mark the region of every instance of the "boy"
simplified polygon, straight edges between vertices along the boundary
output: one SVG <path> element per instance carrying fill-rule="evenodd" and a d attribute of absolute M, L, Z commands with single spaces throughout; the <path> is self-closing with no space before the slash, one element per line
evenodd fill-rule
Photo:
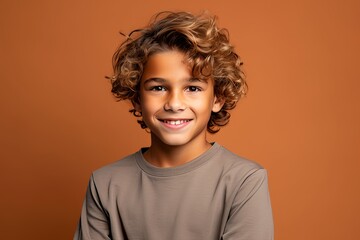
<path fill-rule="evenodd" d="M 114 75 L 111 79 L 113 94 L 120 100 L 130 99 L 134 107 L 131 111 L 139 120 L 141 127 L 149 129 L 151 137 L 151 145 L 121 160 L 95 171 L 91 176 L 78 227 L 73 239 L 110 239 L 193 240 L 228 239 L 264 240 L 273 239 L 273 227 L 271 207 L 268 192 L 266 171 L 256 163 L 244 159 L 232 153 L 216 143 L 209 143 L 206 139 L 206 132 L 215 133 L 230 120 L 228 110 L 233 109 L 241 96 L 245 94 L 247 86 L 240 68 L 241 62 L 229 42 L 226 30 L 216 28 L 215 18 L 204 15 L 196 16 L 184 12 L 159 14 L 147 28 L 133 32 L 115 53 L 113 59 Z"/>

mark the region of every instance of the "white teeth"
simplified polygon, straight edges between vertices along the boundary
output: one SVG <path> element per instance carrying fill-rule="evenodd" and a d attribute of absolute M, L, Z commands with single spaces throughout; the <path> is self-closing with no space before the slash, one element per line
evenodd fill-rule
<path fill-rule="evenodd" d="M 169 120 L 171 121 L 167 120 L 164 120 L 164 124 L 165 123 L 172 125 L 179 125 L 189 121 L 190 120 Z"/>

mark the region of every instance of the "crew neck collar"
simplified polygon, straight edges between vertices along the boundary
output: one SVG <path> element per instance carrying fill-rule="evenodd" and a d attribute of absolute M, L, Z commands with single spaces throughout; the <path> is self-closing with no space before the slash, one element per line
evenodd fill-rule
<path fill-rule="evenodd" d="M 215 154 L 221 147 L 220 145 L 214 142 L 210 148 L 199 156 L 191 161 L 181 165 L 174 167 L 165 168 L 157 167 L 151 164 L 144 159 L 143 153 L 149 148 L 143 148 L 138 151 L 135 156 L 137 163 L 142 170 L 150 175 L 162 177 L 166 177 L 180 175 L 191 171 L 199 167 L 206 162 L 212 158 Z"/>

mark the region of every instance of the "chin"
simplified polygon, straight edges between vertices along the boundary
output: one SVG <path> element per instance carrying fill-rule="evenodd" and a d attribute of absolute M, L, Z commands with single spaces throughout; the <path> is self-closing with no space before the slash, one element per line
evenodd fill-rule
<path fill-rule="evenodd" d="M 185 140 L 187 139 L 181 138 L 177 139 L 173 138 L 174 139 L 161 139 L 162 143 L 169 146 L 181 146 L 186 144 L 187 143 L 189 142 Z"/>
<path fill-rule="evenodd" d="M 191 142 L 192 138 L 189 136 L 184 136 L 184 134 L 163 134 L 155 135 L 155 133 L 152 139 L 152 140 L 156 140 L 154 141 L 162 144 L 160 145 L 175 146 L 182 146 L 187 144 Z"/>

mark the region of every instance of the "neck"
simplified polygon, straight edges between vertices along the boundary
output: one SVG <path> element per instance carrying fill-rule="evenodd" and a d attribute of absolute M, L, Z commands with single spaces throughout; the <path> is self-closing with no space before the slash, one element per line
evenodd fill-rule
<path fill-rule="evenodd" d="M 144 158 L 150 163 L 158 167 L 162 167 L 166 168 L 169 167 L 173 167 L 181 165 L 191 161 L 206 151 L 211 147 L 211 144 L 205 140 L 203 142 L 191 144 L 179 145 L 173 146 L 164 144 L 163 142 L 152 139 L 152 143 L 150 147 L 144 154 Z"/>

